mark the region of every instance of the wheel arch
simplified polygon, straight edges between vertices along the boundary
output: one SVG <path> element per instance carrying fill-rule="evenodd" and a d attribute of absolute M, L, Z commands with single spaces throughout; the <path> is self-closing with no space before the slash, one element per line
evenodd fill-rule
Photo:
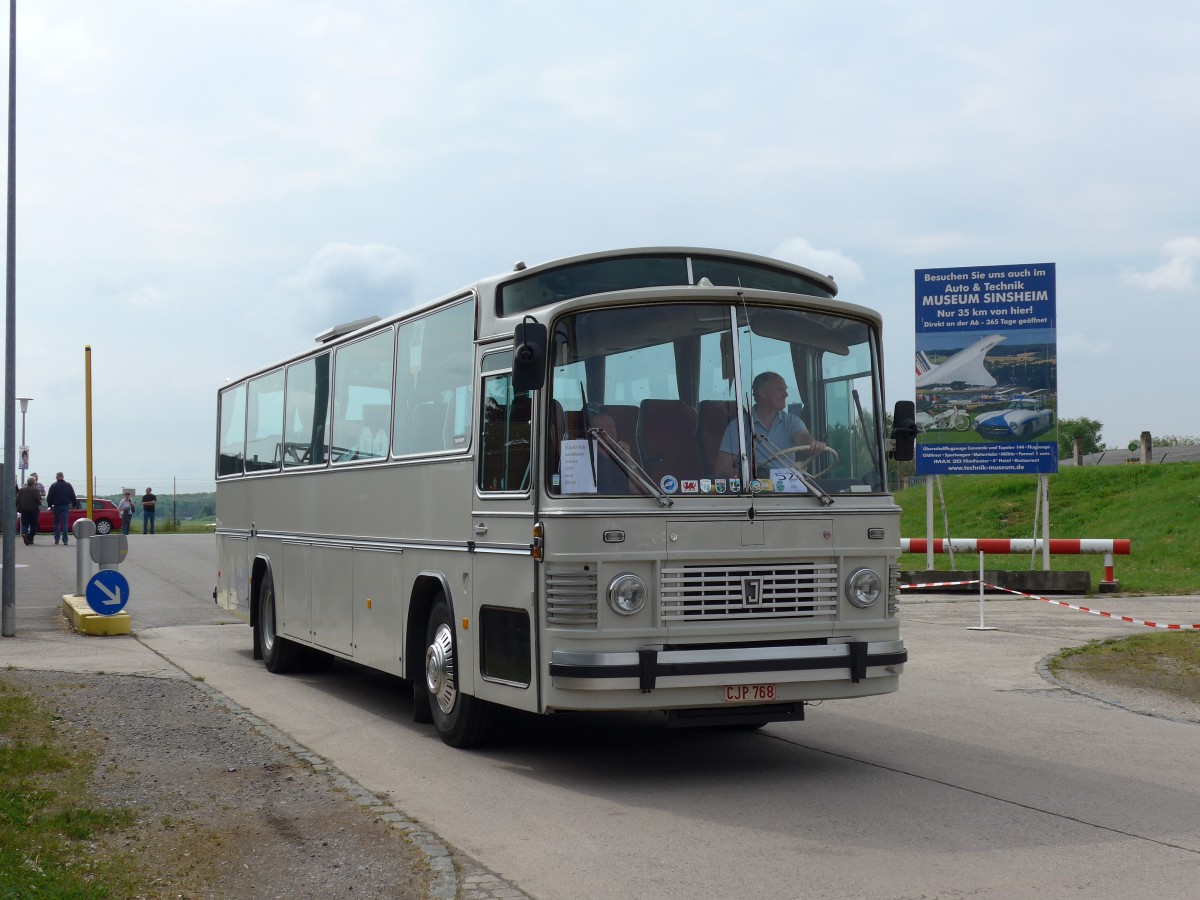
<path fill-rule="evenodd" d="M 269 574 L 274 584 L 273 567 L 269 557 L 260 554 L 255 556 L 252 563 L 249 589 L 250 623 L 251 627 L 256 627 L 259 623 L 259 606 L 257 599 L 261 585 L 265 577 Z"/>
<path fill-rule="evenodd" d="M 443 594 L 450 609 L 452 622 L 454 618 L 454 597 L 444 573 L 436 571 L 422 571 L 415 578 L 410 596 L 405 633 L 405 678 L 420 680 L 424 675 L 426 625 L 435 601 L 439 594 Z"/>

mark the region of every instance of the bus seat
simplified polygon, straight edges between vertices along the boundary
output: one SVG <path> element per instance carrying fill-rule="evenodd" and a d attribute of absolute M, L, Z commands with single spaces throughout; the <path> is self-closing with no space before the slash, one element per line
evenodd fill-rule
<path fill-rule="evenodd" d="M 527 395 L 514 397 L 509 408 L 507 439 L 505 446 L 506 474 L 506 487 L 509 491 L 524 488 L 531 461 L 531 419 L 532 407 L 531 398 Z"/>
<path fill-rule="evenodd" d="M 716 463 L 720 445 L 729 423 L 736 415 L 736 401 L 705 400 L 699 403 L 698 410 L 697 440 L 699 445 L 705 473 L 710 474 L 716 472 Z"/>
<path fill-rule="evenodd" d="M 523 424 L 528 426 L 531 421 L 532 402 L 530 396 L 526 395 L 520 395 L 513 398 L 510 405 L 508 417 L 508 421 L 512 424 Z"/>
<path fill-rule="evenodd" d="M 641 460 L 636 441 L 637 425 L 639 411 L 637 406 L 631 405 L 612 404 L 602 406 L 600 411 L 612 417 L 617 429 L 618 439 L 630 444 L 630 452 L 634 459 L 640 464 Z"/>
<path fill-rule="evenodd" d="M 668 474 L 680 479 L 698 479 L 704 473 L 696 438 L 697 412 L 681 400 L 660 400 L 648 399 L 641 402 L 637 430 L 637 439 L 644 467 L 655 482 Z"/>
<path fill-rule="evenodd" d="M 562 436 L 564 440 L 575 439 L 583 439 L 587 437 L 587 431 L 586 418 L 582 410 L 569 410 L 564 412 L 564 430 Z"/>
<path fill-rule="evenodd" d="M 360 459 L 365 459 L 373 457 L 374 431 L 368 426 L 364 426 L 360 434 L 355 458 Z"/>

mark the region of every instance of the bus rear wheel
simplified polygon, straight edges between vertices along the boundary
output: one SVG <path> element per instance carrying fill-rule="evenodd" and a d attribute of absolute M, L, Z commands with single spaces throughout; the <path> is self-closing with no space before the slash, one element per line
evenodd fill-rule
<path fill-rule="evenodd" d="M 443 594 L 435 601 L 428 621 L 425 660 L 425 684 L 433 723 L 443 741 L 450 746 L 464 748 L 478 745 L 486 741 L 491 730 L 495 709 L 487 702 L 459 692 L 457 640 L 448 603 Z"/>
<path fill-rule="evenodd" d="M 271 673 L 280 674 L 296 671 L 303 659 L 303 648 L 277 634 L 276 627 L 276 610 L 272 576 L 268 570 L 264 575 L 258 594 L 257 641 L 266 667 Z"/>

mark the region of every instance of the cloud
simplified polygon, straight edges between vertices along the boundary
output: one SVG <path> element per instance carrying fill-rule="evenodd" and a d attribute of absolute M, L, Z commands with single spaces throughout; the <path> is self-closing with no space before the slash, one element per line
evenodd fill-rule
<path fill-rule="evenodd" d="M 416 265 L 413 258 L 397 248 L 376 244 L 357 245 L 332 243 L 319 248 L 304 268 L 283 283 L 286 290 L 303 295 L 305 303 L 304 318 L 308 326 L 323 328 L 372 315 L 387 316 L 411 306 Z"/>
<path fill-rule="evenodd" d="M 163 304 L 165 297 L 164 293 L 160 288 L 150 285 L 143 285 L 134 290 L 129 296 L 129 304 L 135 307 L 158 307 Z"/>
<path fill-rule="evenodd" d="M 1057 342 L 1057 347 L 1060 358 L 1106 358 L 1111 353 L 1113 348 L 1111 342 L 1104 340 L 1096 341 L 1079 332 L 1072 332 L 1068 334 L 1059 334 Z"/>
<path fill-rule="evenodd" d="M 862 268 L 854 261 L 837 250 L 819 249 L 815 247 L 804 238 L 792 238 L 780 243 L 771 256 L 806 267 L 825 275 L 831 275 L 842 286 L 861 283 L 865 280 Z"/>
<path fill-rule="evenodd" d="M 611 126 L 629 124 L 629 102 L 626 96 L 626 74 L 629 70 L 628 61 L 611 59 L 596 61 L 577 61 L 544 70 L 538 78 L 538 91 L 542 98 L 559 109 L 571 119 L 583 119 L 601 122 Z"/>
<path fill-rule="evenodd" d="M 931 256 L 944 255 L 951 251 L 971 249 L 976 246 L 977 239 L 968 234 L 960 232 L 947 231 L 921 234 L 901 235 L 896 238 L 895 245 L 898 252 L 911 256 L 926 258 Z"/>
<path fill-rule="evenodd" d="M 1123 277 L 1126 282 L 1149 290 L 1186 290 L 1195 287 L 1197 267 L 1200 263 L 1200 238 L 1192 237 L 1182 237 L 1167 242 L 1164 248 L 1167 259 L 1163 264 L 1147 273 L 1126 273 Z"/>

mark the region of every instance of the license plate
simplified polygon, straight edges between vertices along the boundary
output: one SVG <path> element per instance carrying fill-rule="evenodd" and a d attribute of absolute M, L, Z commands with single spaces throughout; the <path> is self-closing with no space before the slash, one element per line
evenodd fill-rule
<path fill-rule="evenodd" d="M 744 684 L 742 685 L 730 685 L 725 687 L 724 702 L 738 703 L 767 702 L 776 701 L 776 684 Z"/>

